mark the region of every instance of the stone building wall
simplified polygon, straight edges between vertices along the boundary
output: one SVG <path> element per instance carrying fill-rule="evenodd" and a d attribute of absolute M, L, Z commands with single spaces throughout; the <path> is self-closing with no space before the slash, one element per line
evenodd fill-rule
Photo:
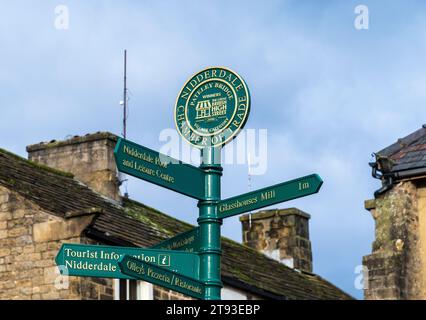
<path fill-rule="evenodd" d="M 373 200 L 366 201 L 365 208 L 370 211 L 375 221 L 375 240 L 372 246 L 372 254 L 363 258 L 363 264 L 366 268 L 367 272 L 365 299 L 426 299 L 424 292 L 425 257 L 421 253 L 421 243 L 420 230 L 424 230 L 426 226 L 420 216 L 424 219 L 425 199 L 426 192 L 419 186 L 418 182 L 404 181 L 399 183 L 386 193 Z M 419 194 L 424 198 L 420 202 Z"/>
<path fill-rule="evenodd" d="M 0 186 L 0 300 L 5 299 L 99 299 L 113 298 L 112 280 L 73 277 L 69 277 L 69 287 L 64 286 L 63 277 L 60 277 L 54 260 L 62 242 L 73 242 L 78 243 L 86 240 L 80 237 L 81 232 L 86 226 L 92 217 L 88 216 L 68 220 L 62 219 L 43 211 L 40 207 L 28 201 L 18 194 Z"/>

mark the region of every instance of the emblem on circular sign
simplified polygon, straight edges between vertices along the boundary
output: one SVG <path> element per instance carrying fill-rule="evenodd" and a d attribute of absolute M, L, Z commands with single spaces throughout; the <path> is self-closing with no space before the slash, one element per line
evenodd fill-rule
<path fill-rule="evenodd" d="M 250 109 L 250 97 L 248 88 L 244 81 L 238 74 L 224 67 L 213 67 L 201 71 L 197 73 L 188 80 L 180 92 L 175 105 L 175 121 L 177 129 L 182 137 L 194 146 L 202 148 L 210 146 L 222 146 L 236 136 L 246 123 Z"/>

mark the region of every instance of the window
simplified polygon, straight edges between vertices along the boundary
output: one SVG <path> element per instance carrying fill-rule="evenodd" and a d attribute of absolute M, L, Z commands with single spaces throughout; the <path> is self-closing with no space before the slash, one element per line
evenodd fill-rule
<path fill-rule="evenodd" d="M 114 279 L 114 300 L 153 300 L 153 285 L 149 283 L 144 281 L 140 281 L 124 279 Z"/>

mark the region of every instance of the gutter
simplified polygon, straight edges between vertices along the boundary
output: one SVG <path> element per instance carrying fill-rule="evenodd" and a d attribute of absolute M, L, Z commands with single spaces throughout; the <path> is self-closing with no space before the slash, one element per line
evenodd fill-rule
<path fill-rule="evenodd" d="M 393 188 L 393 186 L 396 181 L 412 177 L 426 175 L 426 167 L 423 167 L 412 169 L 400 171 L 392 171 L 393 161 L 389 158 L 374 154 L 376 157 L 376 162 L 369 163 L 370 167 L 372 167 L 372 175 L 373 177 L 382 181 L 382 187 L 374 192 L 374 196 L 376 197 L 384 193 Z M 381 169 L 385 167 L 385 170 Z"/>
<path fill-rule="evenodd" d="M 375 198 L 391 189 L 392 189 L 395 178 L 394 174 L 391 170 L 393 164 L 391 160 L 387 157 L 383 157 L 378 154 L 372 153 L 376 158 L 376 162 L 370 162 L 369 165 L 372 169 L 372 174 L 373 178 L 382 180 L 382 187 L 374 192 Z M 388 170 L 381 169 L 385 168 Z"/>
<path fill-rule="evenodd" d="M 426 167 L 423 167 L 419 168 L 402 171 L 396 172 L 394 174 L 396 178 L 400 179 L 404 179 L 410 177 L 417 176 L 426 175 Z"/>

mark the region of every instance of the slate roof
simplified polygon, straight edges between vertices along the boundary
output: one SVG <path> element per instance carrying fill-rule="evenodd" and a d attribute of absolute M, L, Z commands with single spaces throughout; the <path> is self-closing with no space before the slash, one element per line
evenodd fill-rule
<path fill-rule="evenodd" d="M 422 128 L 403 138 L 386 148 L 376 153 L 377 155 L 391 159 L 393 162 L 391 172 L 397 172 L 414 169 L 422 168 L 426 167 L 426 124 Z"/>
<path fill-rule="evenodd" d="M 78 214 L 91 213 L 97 213 L 93 221 L 86 231 L 87 236 L 94 238 L 108 244 L 148 247 L 177 234 L 194 227 L 189 224 L 180 221 L 138 202 L 126 199 L 120 204 L 104 197 L 73 178 L 71 174 L 55 170 L 32 162 L 0 149 L 0 185 L 12 190 L 38 205 L 49 213 L 65 218 Z M 352 297 L 322 278 L 314 274 L 296 271 L 285 266 L 248 247 L 222 237 L 223 254 L 222 259 L 222 279 L 224 283 L 271 299 L 353 299 Z"/>

